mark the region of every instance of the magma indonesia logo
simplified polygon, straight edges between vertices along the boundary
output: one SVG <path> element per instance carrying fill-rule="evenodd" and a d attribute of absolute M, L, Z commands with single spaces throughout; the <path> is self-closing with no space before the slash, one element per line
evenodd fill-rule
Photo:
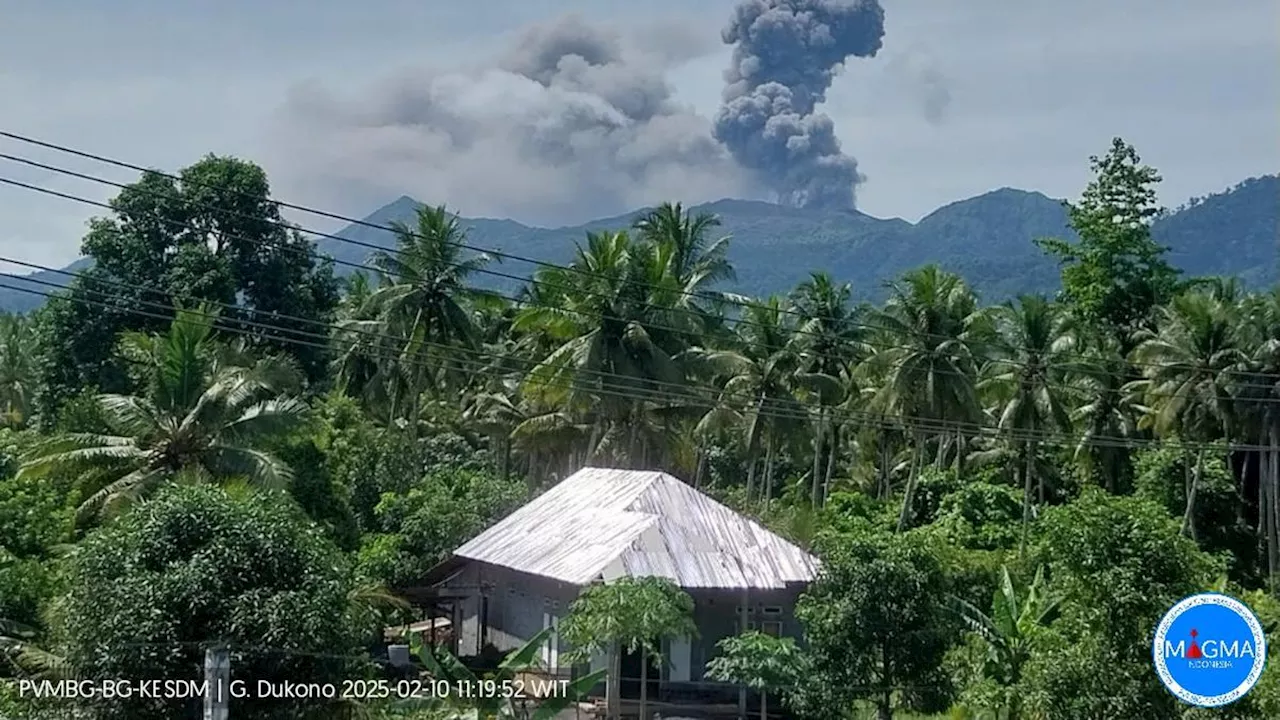
<path fill-rule="evenodd" d="M 1242 602 L 1221 594 L 1207 593 L 1188 597 L 1171 608 L 1159 624 L 1153 642 L 1153 658 L 1157 673 L 1170 692 L 1185 703 L 1202 707 L 1216 707 L 1235 702 L 1249 692 L 1262 674 L 1266 659 L 1266 641 L 1263 629 L 1256 617 Z"/>

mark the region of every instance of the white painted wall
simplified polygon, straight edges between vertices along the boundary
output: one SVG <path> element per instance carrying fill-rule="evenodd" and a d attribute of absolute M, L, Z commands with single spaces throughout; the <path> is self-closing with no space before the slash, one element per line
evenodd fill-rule
<path fill-rule="evenodd" d="M 668 674 L 668 680 L 672 682 L 685 682 L 691 680 L 692 650 L 692 645 L 689 638 L 676 638 L 669 641 L 668 658 L 669 665 Z"/>
<path fill-rule="evenodd" d="M 558 633 L 553 633 L 541 650 L 543 663 L 549 671 L 554 672 L 559 671 L 559 638 Z M 543 629 L 552 628 L 558 628 L 560 618 L 555 607 L 550 607 L 543 614 Z"/>
<path fill-rule="evenodd" d="M 621 559 L 616 559 L 601 571 L 601 576 L 605 582 L 611 582 L 627 575 L 626 571 Z"/>

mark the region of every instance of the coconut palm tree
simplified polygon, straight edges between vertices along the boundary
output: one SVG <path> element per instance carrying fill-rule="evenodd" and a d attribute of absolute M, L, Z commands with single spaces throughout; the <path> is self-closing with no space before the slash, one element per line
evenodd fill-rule
<path fill-rule="evenodd" d="M 711 296 L 711 287 L 720 282 L 733 280 L 736 276 L 733 268 L 727 257 L 729 237 L 725 236 L 710 241 L 708 234 L 722 224 L 718 217 L 709 213 L 692 214 L 679 203 L 664 203 L 657 208 L 637 219 L 633 225 L 642 239 L 659 248 L 665 248 L 666 269 L 686 299 L 681 302 L 690 302 L 700 296 Z"/>
<path fill-rule="evenodd" d="M 524 417 L 511 432 L 512 448 L 525 464 L 526 472 L 533 490 L 540 481 L 562 479 L 580 467 L 588 464 L 601 453 L 601 420 L 591 415 L 582 415 L 542 404 L 526 399 L 519 409 Z"/>
<path fill-rule="evenodd" d="M 25 317 L 0 313 L 0 426 L 20 427 L 26 424 L 29 417 L 35 379 L 34 349 L 36 342 L 33 324 Z"/>
<path fill-rule="evenodd" d="M 723 427 L 725 419 L 738 418 L 743 429 L 742 443 L 748 468 L 746 489 L 748 500 L 754 492 L 758 466 L 763 449 L 764 479 L 761 497 L 767 502 L 772 495 L 776 453 L 795 422 L 792 418 L 799 408 L 795 384 L 801 358 L 787 306 L 782 298 L 775 296 L 746 306 L 742 320 L 737 324 L 738 336 L 734 347 L 723 349 L 694 348 L 684 356 L 697 368 L 723 381 L 723 392 L 719 401 L 704 419 L 704 424 Z"/>
<path fill-rule="evenodd" d="M 59 469 L 82 472 L 87 483 L 97 488 L 81 506 L 83 513 L 114 507 L 142 496 L 158 484 L 179 477 L 202 480 L 242 478 L 259 485 L 279 486 L 291 479 L 291 470 L 284 462 L 262 448 L 265 441 L 297 427 L 305 417 L 306 403 L 281 393 L 298 382 L 298 370 L 282 358 L 267 358 L 251 365 L 231 364 L 212 338 L 215 313 L 203 308 L 193 310 L 179 309 L 165 336 L 130 334 L 121 342 L 125 355 L 141 365 L 149 386 L 143 395 L 102 394 L 97 400 L 109 434 L 75 433 L 59 436 L 35 446 L 20 468 L 20 474 L 38 476 Z"/>
<path fill-rule="evenodd" d="M 684 374 L 671 357 L 682 342 L 678 314 L 654 301 L 655 256 L 651 247 L 634 244 L 625 232 L 591 233 L 569 268 L 547 268 L 537 273 L 534 280 L 539 302 L 525 306 L 513 320 L 513 331 L 529 334 L 533 342 L 555 345 L 526 376 L 523 390 L 537 399 L 579 414 L 593 410 L 597 421 L 592 449 L 600 444 L 600 438 L 625 437 L 623 442 L 611 442 L 613 458 L 637 468 L 646 452 L 641 431 L 646 402 L 667 397 L 684 381 Z"/>
<path fill-rule="evenodd" d="M 879 349 L 869 360 L 881 381 L 872 404 L 875 409 L 902 417 L 914 437 L 915 449 L 898 524 L 904 530 L 910 514 L 926 437 L 931 434 L 938 440 L 938 465 L 943 461 L 949 424 L 959 429 L 981 417 L 976 388 L 978 366 L 974 346 L 981 331 L 975 295 L 959 277 L 931 265 L 909 272 L 889 286 L 891 295 L 884 307 L 873 314 L 873 322 L 881 328 Z"/>
<path fill-rule="evenodd" d="M 1232 380 L 1239 407 L 1238 427 L 1241 434 L 1267 450 L 1251 454 L 1258 467 L 1258 530 L 1267 551 L 1269 577 L 1274 588 L 1280 573 L 1280 288 L 1243 300 L 1240 306 L 1240 348 L 1248 357 Z"/>
<path fill-rule="evenodd" d="M 396 357 L 400 347 L 395 338 L 384 332 L 384 325 L 369 306 L 368 301 L 373 292 L 368 276 L 357 271 L 345 280 L 346 290 L 332 337 L 334 348 L 332 368 L 337 387 L 342 391 L 361 400 L 368 411 L 389 424 L 395 419 L 386 414 L 399 387 L 400 375 L 396 363 L 390 360 Z"/>
<path fill-rule="evenodd" d="M 487 254 L 465 251 L 466 233 L 457 218 L 440 206 L 419 208 L 414 227 L 399 222 L 390 225 L 396 237 L 396 252 L 375 252 L 371 260 L 381 273 L 381 285 L 369 295 L 361 311 L 364 317 L 377 320 L 378 325 L 363 328 L 394 337 L 396 372 L 384 372 L 386 379 L 400 379 L 404 386 L 395 388 L 392 394 L 394 418 L 403 408 L 411 435 L 416 433 L 421 407 L 421 393 L 436 389 L 440 382 L 466 378 L 452 359 L 449 346 L 469 348 L 478 345 L 477 331 L 466 301 L 483 293 L 469 285 L 470 278 L 492 260 Z"/>
<path fill-rule="evenodd" d="M 462 415 L 462 419 L 493 440 L 498 474 L 504 481 L 509 477 L 511 454 L 511 433 L 524 418 L 518 406 L 518 400 L 513 398 L 514 393 L 496 390 L 473 394 L 467 398 Z"/>
<path fill-rule="evenodd" d="M 1175 434 L 1184 440 L 1206 442 L 1229 435 L 1234 417 L 1234 399 L 1231 384 L 1233 376 L 1248 360 L 1240 345 L 1239 320 L 1235 306 L 1204 293 L 1190 292 L 1178 296 L 1160 310 L 1157 330 L 1143 332 L 1132 356 L 1145 376 L 1133 386 L 1144 393 L 1151 412 L 1144 417 L 1144 423 L 1162 434 Z M 1203 471 L 1205 448 L 1196 450 L 1191 481 L 1187 489 L 1182 531 L 1195 536 L 1194 515 L 1196 494 Z"/>
<path fill-rule="evenodd" d="M 1072 384 L 1077 389 L 1079 402 L 1071 412 L 1071 421 L 1082 430 L 1075 449 L 1075 458 L 1098 484 L 1113 493 L 1120 493 L 1129 477 L 1131 464 L 1129 440 L 1137 433 L 1138 421 L 1144 410 L 1134 393 L 1126 389 L 1133 368 L 1121 351 L 1121 344 L 1110 334 L 1093 331 L 1075 333 L 1078 356 L 1068 369 Z"/>
<path fill-rule="evenodd" d="M 802 317 L 796 330 L 796 338 L 802 357 L 802 368 L 797 380 L 812 400 L 814 418 L 811 505 L 816 508 L 821 505 L 829 488 L 839 452 L 839 442 L 844 428 L 833 408 L 858 395 L 859 389 L 851 369 L 866 356 L 865 325 L 859 322 L 859 310 L 850 306 L 851 286 L 847 283 L 837 285 L 827 273 L 817 272 L 798 285 L 792 295 L 793 308 Z M 823 470 L 824 453 L 826 462 Z"/>
<path fill-rule="evenodd" d="M 1195 290 L 1199 289 L 1208 294 L 1215 299 L 1228 304 L 1237 304 L 1243 301 L 1247 295 L 1247 289 L 1238 277 L 1221 277 L 1215 276 L 1198 280 L 1192 280 L 1187 283 L 1187 290 Z"/>
<path fill-rule="evenodd" d="M 333 336 L 334 352 L 333 363 L 336 386 L 343 392 L 359 399 L 369 414 L 390 426 L 395 422 L 396 399 L 412 391 L 409 387 L 411 366 L 398 360 L 402 346 L 396 338 L 384 332 L 384 325 L 381 320 L 357 314 L 337 321 Z"/>
<path fill-rule="evenodd" d="M 1020 448 L 1024 491 L 1023 524 L 1023 547 L 1031 515 L 1033 488 L 1037 488 L 1036 465 L 1038 438 L 1045 432 L 1071 430 L 1064 377 L 1074 345 L 1067 329 L 1067 314 L 1041 296 L 1023 296 L 991 310 L 996 332 L 990 347 L 986 375 L 979 387 L 994 398 L 998 426 L 1011 444 Z M 1042 475 L 1038 481 L 1039 502 L 1046 502 Z"/>

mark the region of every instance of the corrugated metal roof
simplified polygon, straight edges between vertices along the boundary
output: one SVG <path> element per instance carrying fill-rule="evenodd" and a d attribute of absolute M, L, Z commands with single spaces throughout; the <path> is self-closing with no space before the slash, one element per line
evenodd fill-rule
<path fill-rule="evenodd" d="M 685 588 L 780 588 L 789 583 L 809 582 L 816 576 L 818 561 L 803 550 L 666 473 L 585 467 L 456 550 L 454 555 L 580 585 L 591 582 L 616 560 L 629 576 L 665 576 Z"/>

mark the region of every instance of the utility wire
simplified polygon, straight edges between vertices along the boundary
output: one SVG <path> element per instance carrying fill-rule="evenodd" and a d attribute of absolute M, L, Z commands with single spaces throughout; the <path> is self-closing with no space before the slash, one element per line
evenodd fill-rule
<path fill-rule="evenodd" d="M 176 175 L 6 131 L 0 130 L 0 136 L 106 164 L 155 175 L 244 197 L 256 197 L 246 192 L 182 178 Z M 735 299 L 716 292 L 695 292 L 667 287 L 623 277 L 621 282 L 706 301 L 715 300 L 724 304 L 774 310 L 765 304 L 739 298 Z M 607 276 L 572 266 L 565 266 L 524 257 L 502 251 L 451 241 L 450 245 L 493 257 L 502 258 L 591 277 L 613 280 Z M 395 233 L 401 232 L 394 228 L 309 207 L 276 200 L 267 200 L 274 206 L 348 222 L 354 225 Z M 130 187 L 125 184 L 16 156 L 0 153 L 0 158 L 53 172 L 120 188 Z M 402 254 L 398 248 L 390 248 L 301 227 L 281 221 L 267 221 L 281 227 L 389 254 Z M 476 272 L 525 283 L 533 281 L 529 278 L 480 268 Z M 882 328 L 873 324 L 849 321 L 847 326 L 875 332 Z M 784 307 L 776 310 L 785 314 L 807 319 L 812 317 L 793 309 Z M 249 217 L 241 213 L 204 204 L 209 209 L 238 217 Z M 1225 374 L 1240 374 L 1256 379 L 1261 374 L 1240 370 L 1225 370 Z M 947 341 L 953 339 L 947 336 L 923 334 L 930 339 Z M 380 271 L 382 269 L 346 262 L 340 264 Z M 741 318 L 729 320 L 737 324 L 757 324 Z M 84 201 L 80 198 L 50 191 L 54 194 L 70 199 Z M 698 315 L 696 311 L 688 308 L 673 310 Z M 1092 360 L 1087 355 L 1075 355 L 1075 359 Z M 417 238 L 422 237 L 410 228 L 408 234 Z M 545 287 L 555 287 L 555 283 L 538 283 Z M 32 189 L 36 186 L 8 181 Z M 992 359 L 1018 365 L 1017 361 Z M 1131 365 L 1141 367 L 1145 364 L 1130 361 Z M 582 288 L 564 288 L 560 288 L 581 292 Z M 110 209 L 109 205 L 89 201 Z M 1015 348 L 1023 352 L 1029 348 Z M 795 332 L 808 332 L 797 328 Z"/>
<path fill-rule="evenodd" d="M 328 257 L 315 251 L 281 245 L 258 238 L 249 238 L 233 233 L 225 233 L 224 238 L 253 242 L 311 259 L 325 261 L 362 271 L 371 271 L 380 275 L 386 273 L 383 268 L 366 263 L 359 263 Z M 520 276 L 480 267 L 471 269 L 474 273 L 530 284 L 535 287 L 569 291 L 591 297 L 605 297 L 597 293 L 585 292 L 580 288 Z M 110 204 L 0 176 L 0 183 L 114 211 Z M 124 189 L 129 185 L 47 165 L 0 153 L 0 158 L 15 161 Z M 338 236 L 300 227 L 281 221 L 268 221 L 269 225 L 345 242 L 349 242 Z M 589 319 L 621 320 L 624 318 L 567 308 L 557 308 L 558 311 Z M 647 320 L 645 326 L 681 335 L 691 334 L 692 328 L 680 328 Z M 529 305 L 526 299 L 503 294 L 492 290 L 484 290 L 486 294 L 520 305 Z M 910 349 L 906 346 L 895 346 L 866 340 L 859 341 L 863 346 L 881 349 Z M 386 248 L 368 243 L 349 241 L 389 254 L 404 254 L 403 250 Z M 846 365 L 849 360 L 824 353 L 809 353 L 813 356 Z M 190 203 L 196 206 L 240 217 L 245 215 L 220 209 L 206 203 Z M 668 312 L 689 315 L 701 320 L 702 316 L 690 309 L 664 308 Z M 750 320 L 725 318 L 736 327 L 761 325 Z M 820 333 L 794 328 L 790 332 L 822 338 Z M 157 193 L 136 187 L 135 192 L 154 197 Z M 175 223 L 177 229 L 192 230 L 189 224 Z M 1019 366 L 1017 362 L 992 358 L 992 362 L 1007 363 Z M 459 268 L 462 263 L 443 263 L 446 267 Z M 30 262 L 12 261 L 16 265 L 31 266 Z M 65 272 L 42 266 L 42 270 L 48 272 Z M 960 375 L 943 369 L 942 374 Z M 865 324 L 866 329 L 877 326 Z M 414 233 L 409 233 L 415 237 L 422 237 Z M 24 281 L 28 278 L 14 278 Z M 858 326 L 851 322 L 850 327 Z"/>
<path fill-rule="evenodd" d="M 302 255 L 316 260 L 327 261 L 361 270 L 368 270 L 381 274 L 385 269 L 376 266 L 331 258 L 317 252 L 273 244 L 261 239 L 250 238 L 228 233 L 227 238 L 262 244 Z M 269 225 L 372 249 L 378 252 L 399 255 L 406 253 L 398 248 L 388 248 L 298 226 L 282 221 L 266 221 Z M 584 293 L 580 287 L 571 287 L 534 278 L 529 278 L 479 267 L 470 269 L 476 273 L 593 297 L 605 297 L 597 293 Z M 124 189 L 132 186 L 103 178 L 49 165 L 25 158 L 0 153 L 0 159 L 26 164 L 38 168 Z M 0 182 L 115 211 L 112 205 L 1 177 Z M 743 303 L 714 292 L 692 293 L 645 283 L 645 287 L 718 302 L 732 306 Z M 883 350 L 914 350 L 909 346 L 889 344 L 864 337 L 855 344 Z M 1274 377 L 1280 380 L 1280 375 L 1233 369 L 1226 369 L 1221 373 L 1228 376 L 1239 375 L 1255 379 Z M 873 323 L 858 322 L 850 317 L 843 322 L 847 327 L 873 333 L 884 328 Z M 242 218 L 255 219 L 245 214 L 220 208 L 208 203 L 190 203 L 197 207 Z M 987 362 L 1021 368 L 1028 367 L 1026 362 L 998 357 L 982 358 Z M 843 365 L 848 363 L 848 359 L 808 350 L 808 355 Z M 646 325 L 678 334 L 689 334 L 690 328 L 679 328 L 650 321 Z M 693 308 L 664 308 L 664 311 L 693 316 L 697 320 L 703 319 L 703 315 Z M 1122 372 L 1094 368 L 1093 374 L 1125 380 L 1131 379 Z M 502 255 L 499 251 L 478 248 L 462 243 L 450 242 L 445 244 L 472 250 L 487 255 Z M 739 317 L 725 319 L 736 327 L 747 326 L 762 327 L 760 323 Z M 561 307 L 564 312 L 597 319 L 605 319 L 609 317 Z M 820 338 L 826 337 L 819 333 L 796 327 L 787 329 L 792 333 Z M 485 291 L 489 294 L 514 303 L 525 303 L 524 299 L 501 294 L 494 291 Z M 917 334 L 925 339 L 951 341 L 952 337 L 929 333 Z M 1166 366 L 1155 363 L 1143 363 L 1128 359 L 1128 364 L 1137 367 L 1160 368 Z M 1059 352 L 1062 357 L 1091 361 L 1090 356 Z M 389 226 L 363 224 L 395 234 L 403 231 Z M 788 308 L 778 308 L 779 312 L 806 318 L 811 317 Z M 547 267 L 576 272 L 573 267 L 542 263 Z M 227 191 L 244 196 L 249 195 L 241 191 L 228 190 L 207 184 L 197 185 Z M 134 187 L 133 191 L 155 197 L 156 192 Z M 1254 387 L 1270 389 L 1272 385 L 1236 384 L 1241 387 Z M 150 171 L 165 177 L 181 180 L 178 176 Z M 964 375 L 954 371 L 940 370 L 941 374 Z M 459 268 L 462 263 L 443 263 L 448 267 Z M 415 238 L 422 238 L 420 234 L 409 230 L 408 235 Z M 635 284 L 634 280 L 622 278 L 622 284 Z M 768 307 L 755 303 L 746 303 L 747 307 Z M 182 229 L 191 230 L 190 224 L 179 224 Z M 1028 348 L 1011 348 L 1016 351 L 1026 351 Z M 594 273 L 588 273 L 594 277 L 605 277 Z"/>
<path fill-rule="evenodd" d="M 748 406 L 757 402 L 757 398 L 716 388 L 644 378 L 633 378 L 603 371 L 574 368 L 573 374 L 619 379 L 615 386 L 625 388 L 627 399 L 639 392 L 652 393 L 655 387 L 674 388 L 662 398 L 713 405 L 725 399 L 736 399 Z M 320 333 L 279 326 L 252 320 L 225 318 L 245 326 L 315 339 L 320 342 L 296 341 L 314 347 L 331 350 L 332 332 L 369 336 L 380 342 L 390 340 L 400 342 L 402 338 L 354 327 L 331 324 L 316 320 L 285 315 L 275 315 L 276 319 L 293 320 L 323 328 L 326 332 Z M 979 423 L 853 410 L 836 406 L 822 406 L 823 410 L 834 418 L 859 416 L 853 421 L 863 424 L 892 417 L 915 429 L 934 429 L 939 432 L 951 432 L 967 428 L 976 433 L 993 429 Z M 480 357 L 467 371 L 493 369 L 492 360 L 508 361 L 527 366 L 530 372 L 542 365 L 542 361 L 517 355 L 506 354 L 426 341 L 415 341 L 421 346 L 453 354 L 458 353 Z M 768 411 L 758 413 L 775 419 L 806 420 L 810 418 L 808 408 L 815 406 L 796 399 L 774 399 L 769 402 Z M 164 320 L 172 307 L 167 304 L 90 291 L 109 299 L 138 302 L 156 308 L 161 314 L 152 313 L 147 316 Z M 372 352 L 371 358 L 430 369 L 429 363 L 408 361 L 401 357 Z M 568 390 L 583 390 L 579 385 L 556 385 L 543 378 L 541 385 Z M 28 278 L 26 281 L 60 289 L 56 283 Z M 239 306 L 215 302 L 210 304 L 235 311 L 242 310 Z M 697 390 L 706 390 L 710 395 L 690 394 Z M 130 287 L 122 283 L 107 282 L 118 287 Z M 897 429 L 903 427 L 896 423 L 886 427 Z M 1119 439 L 1094 436 L 1097 440 Z M 276 341 L 289 341 L 285 338 L 275 337 Z M 13 286 L 2 285 L 11 289 L 22 290 Z M 1013 433 L 1028 433 L 1025 429 Z M 119 306 L 105 305 L 117 310 Z"/>
<path fill-rule="evenodd" d="M 945 434 L 964 432 L 967 436 L 994 439 L 1027 440 L 1072 447 L 1165 447 L 1167 442 L 1159 440 L 1102 435 L 1075 435 L 1054 431 L 994 428 L 970 421 L 954 421 L 824 406 L 827 417 L 859 426 L 871 426 L 887 430 Z M 635 379 L 605 371 L 575 370 L 575 374 L 601 377 L 599 388 L 574 383 L 557 383 L 545 378 L 541 386 L 633 400 L 674 402 L 709 407 L 726 398 L 752 403 L 758 399 L 698 385 L 684 385 L 646 379 Z M 476 356 L 487 360 L 446 359 L 437 367 L 423 360 L 407 361 L 400 355 L 385 355 L 375 351 L 364 356 L 427 369 L 440 369 L 502 376 L 490 361 L 495 359 L 534 362 L 528 359 L 487 351 L 430 343 L 439 349 Z M 798 400 L 780 400 L 755 413 L 769 419 L 803 422 L 813 420 L 806 408 L 813 406 Z M 45 297 L 62 297 L 70 301 L 160 320 L 172 320 L 172 315 L 121 307 L 86 298 L 71 298 L 0 282 L 0 287 Z M 1271 449 L 1268 445 L 1190 441 L 1182 441 L 1183 448 L 1223 452 Z M 232 320 L 240 324 L 282 332 L 328 338 L 322 335 L 252 321 Z M 273 336 L 271 341 L 332 350 L 330 343 Z M 128 302 L 139 302 L 172 311 L 170 306 L 96 291 L 99 297 Z M 249 331 L 232 328 L 219 328 L 228 334 L 253 337 Z M 216 315 L 192 310 L 196 314 L 212 319 Z M 676 388 L 670 391 L 658 390 L 654 386 Z M 605 378 L 622 380 L 610 384 Z"/>
<path fill-rule="evenodd" d="M 83 273 L 50 267 L 1 255 L 0 261 L 46 273 L 51 273 L 121 288 L 127 291 L 142 290 L 156 293 L 159 297 L 167 297 L 168 293 L 163 289 L 146 285 L 140 286 L 109 279 L 93 277 Z M 264 314 L 278 320 L 317 326 L 330 331 L 375 337 L 380 340 L 394 339 L 388 335 L 347 325 L 328 323 L 319 320 L 272 312 Z M 12 279 L 62 289 L 66 286 L 29 277 L 13 277 Z M 1074 386 L 1057 383 L 1045 383 L 1046 387 L 1072 392 L 1080 390 Z M 1148 390 L 1143 394 L 1147 397 L 1180 397 L 1175 393 L 1167 393 L 1156 390 Z M 242 306 L 219 302 L 214 304 L 241 314 L 248 309 Z M 1237 388 L 1249 388 L 1274 389 L 1272 385 L 1237 383 Z M 1268 398 L 1251 398 L 1251 402 L 1267 404 L 1280 402 L 1280 397 Z M 934 371 L 942 375 L 971 378 L 962 372 L 943 370 Z M 281 331 L 297 332 L 291 328 L 277 327 Z M 517 358 L 523 362 L 530 362 L 529 358 Z M 900 346 L 890 346 L 890 349 L 901 349 Z M 556 308 L 567 313 L 575 311 Z M 590 315 L 594 319 L 603 319 L 599 316 Z M 544 307 L 539 305 L 530 305 L 526 307 Z M 534 367 L 539 361 L 531 361 Z"/>
<path fill-rule="evenodd" d="M 114 210 L 110 204 L 61 192 L 0 176 L 0 182 L 22 188 L 107 209 Z M 326 260 L 360 269 L 383 273 L 383 269 L 375 266 L 332 259 L 311 251 L 306 251 L 295 247 L 279 246 L 259 240 L 261 244 L 286 250 L 313 259 Z M 43 266 L 11 258 L 0 259 L 14 264 L 44 271 L 76 277 L 86 277 L 82 274 Z M 1027 367 L 1026 363 L 999 357 L 978 358 L 985 362 L 1023 368 Z M 621 319 L 611 316 L 599 315 L 569 308 L 554 308 L 560 312 L 565 312 L 592 319 Z M 678 328 L 647 321 L 646 326 L 682 335 L 690 334 L 692 328 Z M 912 350 L 911 346 L 880 344 L 863 340 L 860 345 L 885 350 Z M 526 299 L 504 295 L 491 291 L 484 293 L 521 305 L 530 306 Z M 845 358 L 839 358 L 823 353 L 807 353 L 811 356 L 834 361 L 847 367 L 851 362 Z M 1239 388 L 1274 390 L 1274 386 L 1270 384 L 1236 383 Z M 943 368 L 933 370 L 934 374 L 970 378 L 964 373 Z M 1092 374 L 1120 378 L 1124 376 L 1111 371 L 1084 370 L 1084 374 Z M 74 175 L 103 182 L 122 188 L 129 186 L 69 171 L 64 171 Z M 517 280 L 524 280 L 516 276 L 480 268 L 476 272 L 486 273 Z M 1265 373 L 1251 373 L 1247 371 L 1229 371 L 1225 373 L 1235 372 L 1254 379 L 1270 376 Z M 1044 383 L 1049 387 L 1071 391 L 1078 390 L 1072 386 L 1055 383 Z M 1147 391 L 1149 397 L 1177 397 L 1173 394 L 1166 394 L 1159 391 Z M 252 239 L 228 233 L 226 239 L 237 239 L 254 243 Z M 274 317 L 304 322 L 312 322 L 302 318 L 291 318 L 271 312 Z M 1259 398 L 1253 402 L 1280 402 L 1280 398 Z M 808 332 L 793 328 L 793 332 L 821 337 L 819 333 Z M 40 282 L 29 277 L 13 277 L 22 282 Z M 186 230 L 195 229 L 188 223 L 178 224 L 179 229 Z M 282 228 L 299 229 L 286 223 L 278 223 Z M 0 159 L 15 159 L 11 156 L 0 153 Z M 218 210 L 206 204 L 194 203 L 198 206 Z M 112 282 L 101 278 L 91 278 L 96 282 Z M 163 290 L 148 288 L 155 292 L 163 294 Z M 534 281 L 536 285 L 545 286 L 549 284 Z M 1164 367 L 1152 363 L 1149 367 Z M 52 167 L 34 163 L 41 167 Z M 32 162 L 17 158 L 23 162 Z M 246 308 L 237 308 L 242 312 Z M 872 324 L 865 327 L 877 327 Z"/>

